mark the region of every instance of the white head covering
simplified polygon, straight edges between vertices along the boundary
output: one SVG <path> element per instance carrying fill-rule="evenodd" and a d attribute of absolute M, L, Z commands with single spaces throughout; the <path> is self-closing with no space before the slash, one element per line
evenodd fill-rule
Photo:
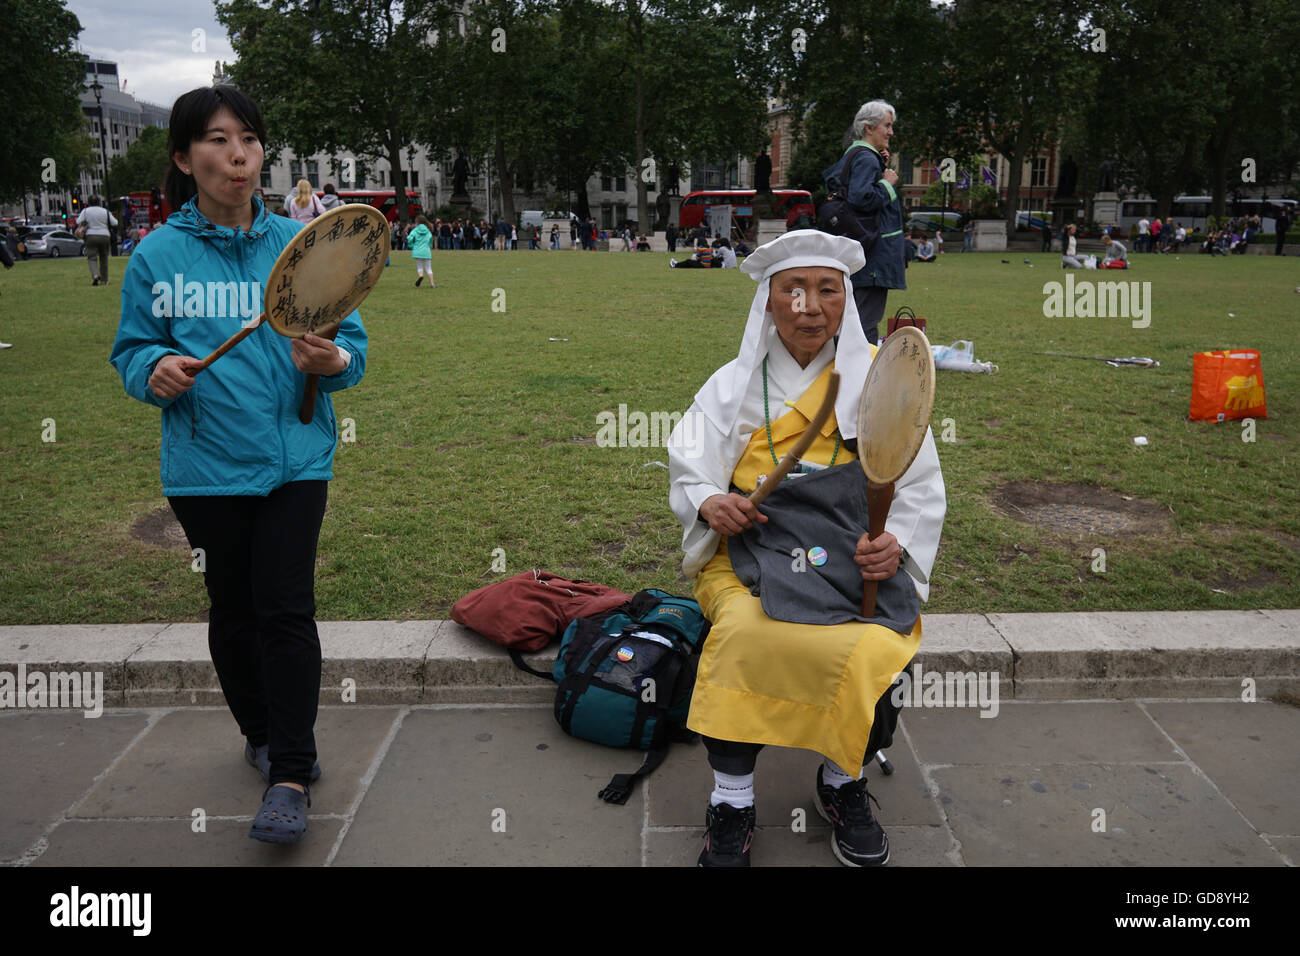
<path fill-rule="evenodd" d="M 836 344 L 835 367 L 841 378 L 835 411 L 840 433 L 846 439 L 856 438 L 858 404 L 870 359 L 869 346 L 863 331 L 850 284 L 850 276 L 865 266 L 865 255 L 858 241 L 810 229 L 790 231 L 758 248 L 740 267 L 759 283 L 750 310 L 738 357 L 732 365 L 732 375 L 715 375 L 695 396 L 696 403 L 713 425 L 727 435 L 734 429 L 748 386 L 766 356 L 774 323 L 767 308 L 771 275 L 788 269 L 812 266 L 835 268 L 844 273 L 845 305 Z"/>

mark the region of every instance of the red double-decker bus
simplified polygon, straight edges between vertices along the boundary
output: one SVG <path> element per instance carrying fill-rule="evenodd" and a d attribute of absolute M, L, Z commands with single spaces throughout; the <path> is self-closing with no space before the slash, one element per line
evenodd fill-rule
<path fill-rule="evenodd" d="M 706 222 L 709 207 L 720 205 L 731 205 L 733 217 L 742 230 L 748 231 L 752 220 L 755 189 L 743 190 L 708 190 L 692 191 L 684 197 L 680 208 L 679 219 L 680 228 L 685 232 Z M 784 189 L 773 189 L 772 194 L 773 213 L 785 216 L 788 229 L 811 227 L 815 219 L 815 210 L 810 193 L 806 190 Z"/>
<path fill-rule="evenodd" d="M 397 222 L 399 215 L 395 189 L 379 190 L 354 190 L 339 190 L 337 194 L 343 203 L 364 203 L 380 210 L 390 223 Z M 409 206 L 409 213 L 412 220 L 423 211 L 418 192 L 407 188 L 406 193 Z M 317 197 L 323 196 L 324 192 L 316 191 Z"/>
<path fill-rule="evenodd" d="M 151 229 L 165 221 L 172 211 L 165 197 L 157 189 L 152 192 L 133 192 L 129 194 L 133 225 L 147 224 Z M 339 190 L 338 195 L 342 203 L 363 203 L 379 209 L 391 223 L 398 219 L 398 213 L 395 189 L 382 190 Z M 254 191 L 272 210 L 283 203 L 284 196 L 268 193 L 258 186 Z M 407 189 L 407 196 L 412 219 L 423 211 L 416 191 Z M 324 196 L 323 192 L 316 191 L 317 197 Z"/>

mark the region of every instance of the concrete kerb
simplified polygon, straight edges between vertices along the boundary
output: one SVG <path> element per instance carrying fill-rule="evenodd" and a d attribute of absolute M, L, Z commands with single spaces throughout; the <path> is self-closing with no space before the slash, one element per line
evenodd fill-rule
<path fill-rule="evenodd" d="M 1249 611 L 938 614 L 924 617 L 924 639 L 914 665 L 924 671 L 998 674 L 1003 698 L 1031 700 L 1240 697 L 1248 680 L 1260 699 L 1284 690 L 1300 693 L 1300 610 Z M 505 650 L 450 620 L 319 622 L 323 656 L 321 703 L 407 704 L 544 702 L 553 698 L 554 686 L 517 669 Z M 205 623 L 0 627 L 0 672 L 37 671 L 103 671 L 105 707 L 220 706 L 224 704 L 207 647 Z M 549 671 L 557 644 L 527 658 L 532 667 Z"/>

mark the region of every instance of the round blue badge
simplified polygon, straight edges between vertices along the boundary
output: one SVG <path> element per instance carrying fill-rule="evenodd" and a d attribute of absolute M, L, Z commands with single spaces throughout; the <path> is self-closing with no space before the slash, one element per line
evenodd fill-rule
<path fill-rule="evenodd" d="M 819 567 L 825 564 L 828 558 L 828 555 L 825 549 L 820 547 L 813 547 L 808 552 L 808 559 L 812 565 Z"/>

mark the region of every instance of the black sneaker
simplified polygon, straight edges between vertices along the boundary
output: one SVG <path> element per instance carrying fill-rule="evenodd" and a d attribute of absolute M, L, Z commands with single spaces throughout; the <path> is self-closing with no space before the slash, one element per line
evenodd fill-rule
<path fill-rule="evenodd" d="M 419 276 L 415 282 L 415 287 L 419 287 L 422 282 L 423 278 L 422 274 L 421 276 Z"/>
<path fill-rule="evenodd" d="M 873 799 L 867 791 L 865 778 L 835 789 L 823 783 L 823 767 L 818 767 L 816 784 L 816 806 L 819 812 L 834 828 L 831 846 L 836 857 L 847 867 L 884 866 L 889 860 L 888 840 L 882 828 L 872 817 L 869 801 Z"/>
<path fill-rule="evenodd" d="M 706 832 L 703 849 L 696 864 L 701 867 L 746 867 L 750 865 L 749 853 L 755 825 L 755 811 L 753 807 L 738 809 L 726 803 L 709 807 L 706 813 Z"/>

